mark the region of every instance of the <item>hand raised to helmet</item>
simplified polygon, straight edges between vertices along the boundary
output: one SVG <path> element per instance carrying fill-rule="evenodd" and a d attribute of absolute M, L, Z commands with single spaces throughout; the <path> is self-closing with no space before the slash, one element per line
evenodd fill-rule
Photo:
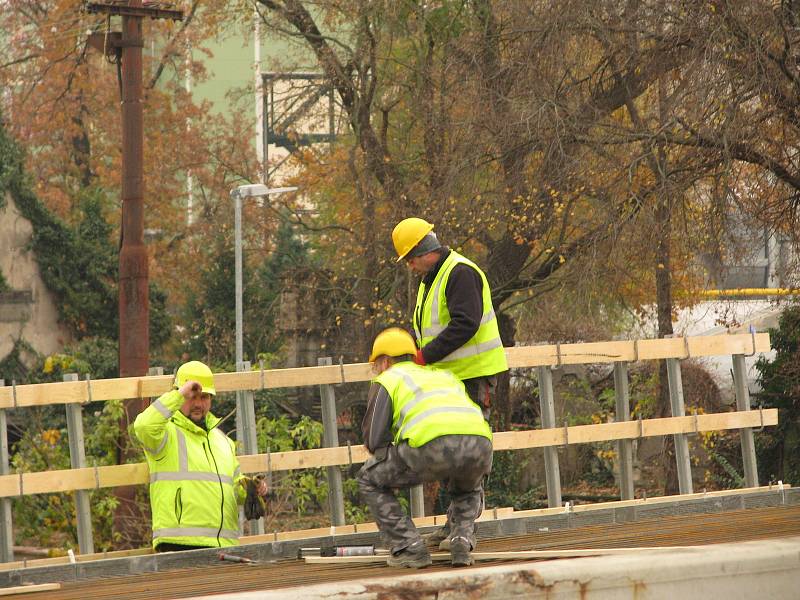
<path fill-rule="evenodd" d="M 188 380 L 180 387 L 179 391 L 184 398 L 190 399 L 194 397 L 202 392 L 202 388 L 201 384 L 196 381 Z"/>

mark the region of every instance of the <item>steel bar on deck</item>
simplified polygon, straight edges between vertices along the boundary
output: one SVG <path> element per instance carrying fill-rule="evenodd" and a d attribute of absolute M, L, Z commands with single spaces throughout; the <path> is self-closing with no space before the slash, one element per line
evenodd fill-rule
<path fill-rule="evenodd" d="M 66 404 L 67 427 L 71 468 L 74 469 L 86 467 L 85 447 L 82 417 L 82 406 L 76 403 Z M 77 490 L 75 494 L 75 506 L 77 521 L 77 532 L 80 554 L 90 554 L 94 553 L 90 498 L 90 493 L 86 490 Z M 76 372 L 63 375 L 63 381 L 76 381 L 80 378 Z M 88 379 L 86 385 L 91 385 Z"/>
<path fill-rule="evenodd" d="M 339 447 L 338 436 L 337 416 L 334 391 L 332 385 L 326 384 L 320 386 L 323 427 L 323 447 Z M 331 524 L 337 526 L 345 524 L 343 490 L 341 472 L 338 466 L 330 466 L 326 468 L 329 487 L 329 495 L 331 518 Z M 332 357 L 323 357 L 318 359 L 318 366 L 327 366 L 332 365 Z"/>
<path fill-rule="evenodd" d="M 757 465 L 752 428 L 742 428 L 740 432 L 740 437 L 744 472 L 745 486 L 753 486 L 758 485 Z M 751 410 L 749 390 L 747 384 L 745 356 L 741 354 L 732 355 L 733 366 L 733 373 L 737 411 L 747 411 Z"/>
<path fill-rule="evenodd" d="M 690 459 L 688 447 L 688 441 L 685 434 L 674 434 L 675 455 L 679 485 L 680 494 L 693 494 Z M 685 416 L 685 406 L 682 385 L 682 380 L 679 360 L 675 358 L 666 358 L 668 377 L 668 382 L 672 417 Z"/>
<path fill-rule="evenodd" d="M 629 500 L 634 498 L 634 492 L 632 462 L 632 440 L 625 439 L 617 441 L 617 449 L 619 458 L 620 478 L 620 496 L 622 500 Z M 627 362 L 616 362 L 614 366 L 614 378 L 616 409 L 615 417 L 616 421 L 630 421 L 630 413 Z"/>
<path fill-rule="evenodd" d="M 542 429 L 555 428 L 554 398 L 551 367 L 547 366 L 537 367 L 538 376 L 540 409 Z M 548 506 L 552 508 L 561 506 L 562 500 L 558 454 L 556 446 L 544 447 L 546 479 Z"/>

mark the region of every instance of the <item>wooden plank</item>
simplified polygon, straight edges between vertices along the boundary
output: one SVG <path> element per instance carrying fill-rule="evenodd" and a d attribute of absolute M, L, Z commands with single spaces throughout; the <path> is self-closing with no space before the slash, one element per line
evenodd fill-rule
<path fill-rule="evenodd" d="M 337 536 L 360 533 L 377 532 L 377 525 L 373 522 L 353 524 L 284 532 L 276 532 L 250 536 L 240 537 L 240 544 L 246 544 L 262 543 L 274 541 L 283 541 L 332 536 Z M 480 517 L 475 521 L 479 522 L 507 518 L 514 514 L 514 507 L 504 507 L 484 510 Z M 442 524 L 446 521 L 447 515 L 435 515 L 411 519 L 417 527 L 433 526 L 438 524 Z"/>
<path fill-rule="evenodd" d="M 778 424 L 778 409 L 761 410 L 654 419 L 619 423 L 609 423 L 543 430 L 504 432 L 494 434 L 494 449 L 498 451 L 584 443 L 653 436 L 766 426 Z M 149 483 L 149 474 L 145 463 L 39 472 L 0 476 L 0 498 L 37 493 L 51 493 Z M 369 455 L 363 446 L 326 448 L 243 456 L 239 457 L 243 473 L 273 471 L 280 471 L 364 462 Z"/>
<path fill-rule="evenodd" d="M 777 486 L 763 486 L 751 488 L 741 488 L 689 494 L 681 494 L 617 501 L 571 506 L 568 511 L 578 513 L 601 509 L 608 509 L 625 508 L 635 506 L 648 506 L 679 501 L 684 501 L 709 497 L 722 497 L 736 495 L 744 495 L 767 492 L 777 490 Z M 499 518 L 511 518 L 548 516 L 566 512 L 565 508 L 557 509 L 532 509 L 520 511 L 515 511 L 511 516 Z M 784 489 L 789 489 L 788 484 L 784 484 Z"/>
<path fill-rule="evenodd" d="M 749 411 L 685 416 L 601 424 L 573 426 L 566 429 L 559 428 L 494 433 L 494 451 L 585 443 L 658 436 L 679 433 L 691 433 L 752 427 L 777 425 L 778 415 L 777 409 L 767 409 L 762 411 Z"/>
<path fill-rule="evenodd" d="M 764 332 L 753 335 L 743 334 L 661 339 L 629 340 L 556 345 L 526 346 L 505 348 L 510 367 L 531 367 L 561 364 L 582 364 L 739 354 L 770 351 L 769 335 Z M 80 402 L 95 401 L 144 397 L 157 397 L 171 388 L 173 376 L 161 375 L 85 381 L 34 384 L 0 387 L 0 408 L 9 408 Z M 280 388 L 368 381 L 373 375 L 369 362 L 340 365 L 261 370 L 215 374 L 215 384 L 218 392 Z"/>
<path fill-rule="evenodd" d="M 61 589 L 61 583 L 45 583 L 41 584 L 24 585 L 4 588 L 0 588 L 0 596 L 7 596 L 14 595 L 37 592 L 59 590 Z"/>
<path fill-rule="evenodd" d="M 511 551 L 481 552 L 472 552 L 471 555 L 475 561 L 489 560 L 529 560 L 618 555 L 625 555 L 649 553 L 660 553 L 672 551 L 701 550 L 706 546 L 666 546 L 664 547 L 632 547 L 610 548 Z M 310 556 L 304 557 L 305 562 L 311 564 L 338 564 L 343 565 L 387 562 L 388 558 L 387 554 L 370 556 L 320 557 Z M 451 553 L 432 553 L 430 558 L 434 561 L 451 561 Z"/>

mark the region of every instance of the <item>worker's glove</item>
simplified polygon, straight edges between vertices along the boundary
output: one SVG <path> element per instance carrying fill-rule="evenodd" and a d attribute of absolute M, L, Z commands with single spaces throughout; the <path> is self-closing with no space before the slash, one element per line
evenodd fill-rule
<path fill-rule="evenodd" d="M 259 487 L 262 487 L 262 483 L 264 479 L 263 475 L 257 475 L 253 477 L 243 477 L 246 488 L 246 497 L 243 508 L 246 519 L 251 520 L 258 519 L 264 516 L 266 512 L 266 506 L 265 497 L 259 494 Z"/>
<path fill-rule="evenodd" d="M 427 364 L 421 349 L 418 349 L 415 356 L 414 361 L 415 364 L 423 366 Z"/>

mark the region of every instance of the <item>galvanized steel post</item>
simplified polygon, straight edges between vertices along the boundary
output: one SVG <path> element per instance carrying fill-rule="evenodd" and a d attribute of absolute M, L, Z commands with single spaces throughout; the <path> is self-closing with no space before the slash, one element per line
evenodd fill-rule
<path fill-rule="evenodd" d="M 237 411 L 241 411 L 240 419 L 241 433 L 241 437 L 244 454 L 249 455 L 253 455 L 258 454 L 258 446 L 255 411 L 254 404 L 254 393 L 250 390 L 238 391 L 237 393 L 241 400 L 237 396 Z M 264 534 L 264 524 L 262 519 L 250 520 L 250 535 Z M 244 361 L 238 364 L 237 370 L 241 372 L 249 371 L 251 367 L 250 361 Z"/>
<path fill-rule="evenodd" d="M 66 403 L 67 426 L 71 469 L 86 468 L 86 462 L 83 427 L 82 420 L 82 409 L 80 403 Z M 86 490 L 75 490 L 75 503 L 77 522 L 77 529 L 79 549 L 81 554 L 90 554 L 94 553 L 90 503 L 90 493 Z M 63 374 L 63 381 L 78 381 L 79 377 L 77 373 Z"/>
<path fill-rule="evenodd" d="M 754 437 L 752 428 L 741 428 L 740 435 L 745 483 L 746 487 L 758 487 L 758 478 L 756 457 L 754 445 Z M 732 356 L 736 403 L 738 411 L 750 411 L 750 398 L 746 375 L 745 355 L 737 354 Z"/>
<path fill-rule="evenodd" d="M 14 540 L 13 533 L 12 510 L 11 498 L 3 498 L 0 501 L 0 559 L 3 562 L 10 562 L 14 560 L 13 546 Z M 10 468 L 9 451 L 7 431 L 7 413 L 5 409 L 0 409 L 0 475 L 6 475 L 10 474 Z M 5 385 L 4 380 L 0 379 L 0 387 Z"/>
<path fill-rule="evenodd" d="M 681 494 L 693 494 L 693 489 L 690 460 L 688 448 L 688 442 L 685 434 L 673 434 L 675 448 L 677 472 L 679 483 L 679 490 Z M 682 380 L 679 359 L 673 358 L 666 358 L 669 392 L 670 396 L 671 412 L 673 417 L 685 416 L 685 406 L 682 385 Z"/>
<path fill-rule="evenodd" d="M 629 395 L 627 362 L 614 362 L 614 378 L 616 409 L 615 417 L 617 422 L 630 421 Z M 620 478 L 620 494 L 621 500 L 629 500 L 634 498 L 634 491 L 632 465 L 632 440 L 627 439 L 617 441 L 617 449 L 619 458 Z"/>
<path fill-rule="evenodd" d="M 323 446 L 328 448 L 339 447 L 336 407 L 334 391 L 331 384 L 322 384 L 320 388 L 323 429 Z M 326 467 L 329 486 L 329 495 L 332 525 L 337 526 L 345 524 L 343 489 L 340 469 L 336 466 Z M 328 357 L 318 358 L 318 366 L 327 366 L 332 365 L 332 359 Z"/>
<path fill-rule="evenodd" d="M 418 485 L 412 486 L 409 491 L 410 499 L 410 512 L 412 518 L 425 517 L 423 485 L 418 483 Z"/>
<path fill-rule="evenodd" d="M 540 409 L 542 429 L 555 428 L 554 398 L 551 367 L 547 366 L 541 366 L 537 368 L 538 373 Z M 562 500 L 560 481 L 560 473 L 557 448 L 553 446 L 544 447 L 544 452 L 548 506 L 552 508 L 561 506 Z"/>

